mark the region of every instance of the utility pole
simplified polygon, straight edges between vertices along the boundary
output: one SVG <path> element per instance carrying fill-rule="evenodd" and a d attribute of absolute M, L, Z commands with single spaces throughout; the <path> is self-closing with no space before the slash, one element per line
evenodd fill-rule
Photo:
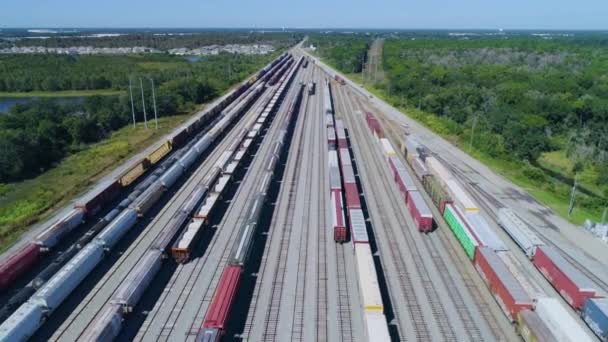
<path fill-rule="evenodd" d="M 132 86 L 131 77 L 129 77 L 129 88 L 131 104 L 132 114 L 133 127 L 135 128 L 136 126 L 136 121 L 135 117 L 134 106 L 132 90 Z"/>
<path fill-rule="evenodd" d="M 145 106 L 145 102 L 143 86 L 143 82 L 141 78 L 140 79 L 140 84 L 142 99 L 142 103 L 144 116 L 145 128 L 148 129 L 147 118 L 146 110 Z"/>
<path fill-rule="evenodd" d="M 574 184 L 573 184 L 570 201 L 568 213 L 568 217 L 570 217 L 574 207 L 575 199 L 577 184 L 577 174 L 575 174 Z"/>
<path fill-rule="evenodd" d="M 158 129 L 158 123 L 157 110 L 155 98 L 155 94 L 154 83 L 152 78 L 150 78 L 152 90 L 153 104 L 154 108 L 155 124 L 155 129 L 159 130 Z"/>

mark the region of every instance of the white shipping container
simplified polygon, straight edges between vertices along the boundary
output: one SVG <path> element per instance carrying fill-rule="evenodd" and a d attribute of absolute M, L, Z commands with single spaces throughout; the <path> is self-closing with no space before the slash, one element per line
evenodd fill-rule
<path fill-rule="evenodd" d="M 450 179 L 445 182 L 446 189 L 460 209 L 467 214 L 476 212 L 480 211 L 477 205 L 455 179 Z"/>
<path fill-rule="evenodd" d="M 350 153 L 348 149 L 346 148 L 340 148 L 339 151 L 340 157 L 340 161 L 341 165 L 352 165 L 352 162 Z"/>
<path fill-rule="evenodd" d="M 199 210 L 196 216 L 202 218 L 207 219 L 210 211 L 214 206 L 218 200 L 220 194 L 216 193 L 211 193 L 206 198 L 204 203 Z"/>
<path fill-rule="evenodd" d="M 199 229 L 201 229 L 203 222 L 203 220 L 197 219 L 195 218 L 188 226 L 183 234 L 177 244 L 177 248 L 181 249 L 185 249 L 188 248 L 192 241 L 194 237 L 197 233 Z"/>
<path fill-rule="evenodd" d="M 539 238 L 537 234 L 532 231 L 527 224 L 522 221 L 510 208 L 500 208 L 498 211 L 498 223 L 524 251 L 529 258 L 533 256 L 537 246 L 541 246 L 544 245 L 543 241 Z"/>
<path fill-rule="evenodd" d="M 379 342 L 390 342 L 391 340 L 390 335 L 388 331 L 388 327 L 386 318 L 384 314 L 375 312 L 365 312 L 366 333 L 368 341 Z"/>
<path fill-rule="evenodd" d="M 237 161 L 240 161 L 244 156 L 245 155 L 245 151 L 241 150 L 237 151 L 233 159 L 233 160 Z"/>
<path fill-rule="evenodd" d="M 221 177 L 220 177 L 218 181 L 214 190 L 216 193 L 221 194 L 227 185 L 231 177 L 230 175 L 226 175 Z"/>
<path fill-rule="evenodd" d="M 493 230 L 493 229 L 483 217 L 480 213 L 471 213 L 466 216 L 466 220 L 468 221 L 470 227 L 479 239 L 482 245 L 491 248 L 495 251 L 508 251 L 509 249 L 502 240 Z"/>
<path fill-rule="evenodd" d="M 367 243 L 369 242 L 369 238 L 366 227 L 365 220 L 363 213 L 361 209 L 349 209 L 349 215 L 351 230 L 351 237 L 354 242 Z"/>
<path fill-rule="evenodd" d="M 437 178 L 441 185 L 445 185 L 445 182 L 453 177 L 450 171 L 439 161 L 435 157 L 430 156 L 425 159 L 426 165 L 431 173 Z"/>
<path fill-rule="evenodd" d="M 591 336 L 589 336 L 580 322 L 571 315 L 569 313 L 567 309 L 556 298 L 542 297 L 537 299 L 535 310 L 540 317 L 546 324 L 560 342 L 590 342 L 594 340 Z"/>
<path fill-rule="evenodd" d="M 383 305 L 376 271 L 369 244 L 355 244 L 355 249 L 359 287 L 364 311 L 369 312 L 378 312 L 382 313 L 383 309 Z"/>
<path fill-rule="evenodd" d="M 381 138 L 380 141 L 382 148 L 386 157 L 388 158 L 388 157 L 396 155 L 396 153 L 392 145 L 389 140 L 385 138 Z"/>

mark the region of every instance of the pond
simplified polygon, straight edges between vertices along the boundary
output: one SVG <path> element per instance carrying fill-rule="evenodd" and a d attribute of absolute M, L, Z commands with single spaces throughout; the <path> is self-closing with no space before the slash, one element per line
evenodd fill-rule
<path fill-rule="evenodd" d="M 8 112 L 11 107 L 16 104 L 22 104 L 31 102 L 35 100 L 40 99 L 40 97 L 0 97 L 0 113 L 4 112 Z M 81 96 L 75 97 L 51 97 L 47 98 L 60 103 L 80 103 L 84 101 L 85 97 Z"/>

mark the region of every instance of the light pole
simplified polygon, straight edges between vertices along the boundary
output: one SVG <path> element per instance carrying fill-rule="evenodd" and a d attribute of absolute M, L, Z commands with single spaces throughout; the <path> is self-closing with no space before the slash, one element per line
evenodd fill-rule
<path fill-rule="evenodd" d="M 129 77 L 129 88 L 131 104 L 132 114 L 133 127 L 135 128 L 136 126 L 136 121 L 135 117 L 134 106 L 132 90 L 132 86 L 131 77 Z"/>
<path fill-rule="evenodd" d="M 148 129 L 147 118 L 146 110 L 145 106 L 145 102 L 143 86 L 143 82 L 141 78 L 140 79 L 140 84 L 142 99 L 142 103 L 144 116 L 145 128 Z"/>
<path fill-rule="evenodd" d="M 154 108 L 155 124 L 155 129 L 159 130 L 158 129 L 158 124 L 157 109 L 156 105 L 155 96 L 154 82 L 152 78 L 150 78 L 152 90 L 153 104 Z"/>

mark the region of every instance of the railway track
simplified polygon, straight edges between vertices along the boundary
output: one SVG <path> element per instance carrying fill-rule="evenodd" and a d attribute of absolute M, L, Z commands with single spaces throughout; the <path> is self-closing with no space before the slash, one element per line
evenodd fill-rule
<path fill-rule="evenodd" d="M 488 324 L 493 337 L 497 340 L 506 340 L 507 338 L 501 328 L 496 322 L 496 316 L 492 314 L 490 307 L 493 303 L 489 303 L 482 294 L 480 288 L 472 278 L 478 275 L 463 267 L 469 260 L 462 257 L 462 253 L 458 253 L 456 248 L 457 244 L 452 238 L 452 242 L 447 233 L 449 230 L 443 223 L 436 220 L 437 224 L 441 227 L 432 234 L 438 235 L 438 238 L 432 237 L 428 239 L 423 239 L 425 247 L 429 252 L 434 265 L 445 284 L 459 284 L 445 261 L 445 256 L 454 261 L 451 265 L 457 269 L 465 288 L 469 295 L 460 291 L 456 291 L 450 292 L 450 296 L 454 303 L 454 307 L 458 313 L 466 330 L 470 332 L 470 336 L 472 340 L 484 340 L 484 336 L 476 324 L 472 314 L 467 308 L 466 302 L 475 302 L 480 314 Z M 395 128 L 395 124 L 390 122 L 382 115 L 377 115 L 384 124 L 383 127 L 386 134 L 395 142 L 401 142 L 400 136 Z M 419 188 L 422 189 L 422 185 L 415 176 L 414 178 Z M 356 101 L 360 108 L 365 108 L 357 97 Z M 412 174 L 411 168 L 408 163 L 404 163 L 410 172 Z M 437 210 L 433 207 L 434 215 L 440 214 Z"/>
<path fill-rule="evenodd" d="M 173 195 L 150 223 L 143 225 L 143 232 L 139 232 L 138 237 L 126 247 L 126 251 L 112 265 L 106 273 L 92 288 L 82 300 L 72 311 L 65 321 L 62 321 L 60 326 L 49 339 L 54 340 L 76 340 L 87 324 L 89 319 L 93 319 L 103 308 L 107 304 L 120 282 L 116 281 L 116 277 L 126 277 L 129 269 L 135 265 L 142 257 L 146 251 L 160 234 L 163 226 L 169 221 L 173 213 L 192 192 L 195 185 L 203 179 L 206 173 L 219 157 L 221 153 L 230 143 L 231 138 L 246 124 L 251 112 L 258 102 L 256 103 L 233 128 L 200 165 Z M 50 334 L 44 326 L 40 335 Z"/>

